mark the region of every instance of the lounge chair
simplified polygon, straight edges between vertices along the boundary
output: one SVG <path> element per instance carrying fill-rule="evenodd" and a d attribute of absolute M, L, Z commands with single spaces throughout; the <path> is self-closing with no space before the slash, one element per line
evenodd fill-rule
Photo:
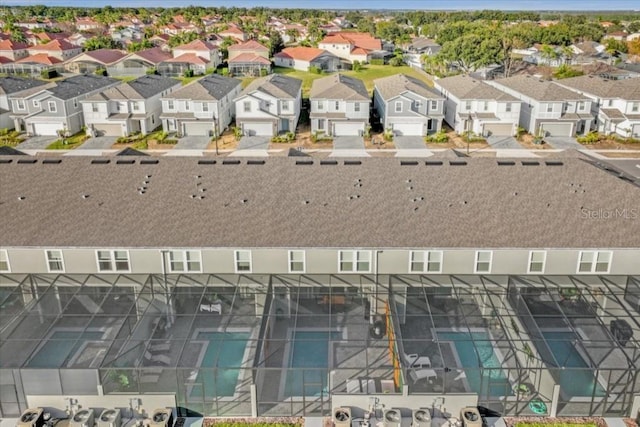
<path fill-rule="evenodd" d="M 171 358 L 165 355 L 159 354 L 154 355 L 147 351 L 144 355 L 145 359 L 151 362 L 158 363 L 166 365 L 171 365 Z"/>
<path fill-rule="evenodd" d="M 202 304 L 200 304 L 200 311 L 210 312 L 214 312 L 218 314 L 222 314 L 222 305 L 219 301 L 218 303 Z"/>
<path fill-rule="evenodd" d="M 153 353 L 162 352 L 166 352 L 170 350 L 171 344 L 168 342 L 159 342 L 161 343 L 156 342 L 149 345 L 148 350 L 149 351 Z"/>
<path fill-rule="evenodd" d="M 418 381 L 422 379 L 427 379 L 428 382 L 430 382 L 437 378 L 437 373 L 432 369 L 410 369 L 409 375 L 413 381 L 414 385 Z"/>
<path fill-rule="evenodd" d="M 362 392 L 359 380 L 349 379 L 347 379 L 346 384 L 347 393 L 354 394 L 358 394 Z"/>
<path fill-rule="evenodd" d="M 431 362 L 429 356 L 420 356 L 417 354 L 408 354 L 410 355 L 404 354 L 406 364 L 411 368 L 420 367 L 431 367 Z"/>

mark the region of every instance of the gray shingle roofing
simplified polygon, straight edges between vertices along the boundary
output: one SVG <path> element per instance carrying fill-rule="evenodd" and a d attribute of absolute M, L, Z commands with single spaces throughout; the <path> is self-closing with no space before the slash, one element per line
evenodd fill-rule
<path fill-rule="evenodd" d="M 375 87 L 385 101 L 407 92 L 412 92 L 428 99 L 441 99 L 442 97 L 438 92 L 432 89 L 424 82 L 412 77 L 400 74 L 390 76 L 374 80 Z"/>
<path fill-rule="evenodd" d="M 145 75 L 134 80 L 117 86 L 109 88 L 104 91 L 87 98 L 87 100 L 102 100 L 113 99 L 120 100 L 133 99 L 144 100 L 160 93 L 181 83 L 176 79 L 155 75 Z"/>
<path fill-rule="evenodd" d="M 211 74 L 189 84 L 164 97 L 168 99 L 185 99 L 208 100 L 219 100 L 223 98 L 228 94 L 242 82 L 238 79 L 212 74 Z"/>
<path fill-rule="evenodd" d="M 437 80 L 436 84 L 459 99 L 470 99 L 508 101 L 517 101 L 516 98 L 492 86 L 481 80 L 476 79 L 467 75 L 458 75 Z"/>
<path fill-rule="evenodd" d="M 239 97 L 241 97 L 256 91 L 263 92 L 277 98 L 296 98 L 302 87 L 302 80 L 295 78 L 277 74 L 271 74 L 271 75 L 252 81 L 242 92 Z"/>
<path fill-rule="evenodd" d="M 81 95 L 119 82 L 118 80 L 106 77 L 87 74 L 83 75 L 80 75 L 56 82 L 56 85 L 47 90 L 56 97 L 64 100 L 73 98 Z"/>
<path fill-rule="evenodd" d="M 44 85 L 47 83 L 41 80 L 25 78 L 9 76 L 0 78 L 0 94 L 4 94 L 8 95 L 28 89 Z"/>
<path fill-rule="evenodd" d="M 520 75 L 492 81 L 493 83 L 507 87 L 537 101 L 557 101 L 580 100 L 589 100 L 589 98 L 574 91 L 565 88 L 551 81 L 543 80 L 533 76 L 527 75 Z"/>
<path fill-rule="evenodd" d="M 247 247 L 292 248 L 296 247 L 511 248 L 640 248 L 640 220 L 615 218 L 583 220 L 583 210 L 635 209 L 640 202 L 640 188 L 593 166 L 579 158 L 563 158 L 563 166 L 547 166 L 542 158 L 539 166 L 523 166 L 518 158 L 512 166 L 500 166 L 494 158 L 457 159 L 467 165 L 450 165 L 450 159 L 439 159 L 443 165 L 427 165 L 419 159 L 416 166 L 401 165 L 398 159 L 382 158 L 362 159 L 360 165 L 321 165 L 317 158 L 312 165 L 298 166 L 293 158 L 268 158 L 265 164 L 220 164 L 226 160 L 217 158 L 217 164 L 199 164 L 198 158 L 158 158 L 158 164 L 142 164 L 143 160 L 134 158 L 135 164 L 117 164 L 118 158 L 112 157 L 109 164 L 91 164 L 91 157 L 63 157 L 60 164 L 42 164 L 41 158 L 34 164 L 19 164 L 16 156 L 10 164 L 0 163 L 0 234 L 3 246 L 68 247 Z M 145 194 L 138 194 L 141 180 L 149 180 Z"/>
<path fill-rule="evenodd" d="M 631 79 L 609 80 L 596 76 L 584 76 L 565 79 L 558 81 L 560 85 L 575 89 L 581 92 L 591 94 L 601 98 L 617 98 L 634 101 L 640 101 L 640 79 Z"/>
<path fill-rule="evenodd" d="M 360 100 L 369 101 L 370 97 L 363 81 L 359 79 L 338 73 L 330 76 L 318 79 L 313 81 L 309 96 L 310 98 L 327 99 Z"/>

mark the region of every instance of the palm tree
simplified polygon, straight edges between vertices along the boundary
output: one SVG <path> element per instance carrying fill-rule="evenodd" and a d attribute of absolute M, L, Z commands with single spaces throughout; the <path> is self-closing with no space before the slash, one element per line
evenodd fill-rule
<path fill-rule="evenodd" d="M 551 61 L 557 59 L 559 55 L 555 48 L 555 47 L 548 45 L 543 45 L 540 53 L 542 58 L 547 60 L 547 62 L 550 66 Z"/>
<path fill-rule="evenodd" d="M 566 64 L 570 64 L 575 54 L 573 50 L 570 46 L 565 46 L 561 48 L 561 54 L 564 59 L 565 63 Z"/>

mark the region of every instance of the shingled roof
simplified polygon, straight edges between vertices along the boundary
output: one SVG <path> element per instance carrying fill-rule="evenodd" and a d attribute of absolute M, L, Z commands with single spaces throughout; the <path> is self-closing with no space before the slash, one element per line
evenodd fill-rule
<path fill-rule="evenodd" d="M 57 81 L 54 86 L 48 89 L 47 90 L 59 99 L 70 99 L 95 90 L 97 89 L 104 88 L 119 82 L 118 80 L 106 77 L 87 74 L 83 75 L 77 75 L 61 81 Z"/>
<path fill-rule="evenodd" d="M 185 99 L 208 100 L 220 100 L 230 93 L 233 89 L 241 84 L 240 80 L 215 74 L 210 74 L 179 89 L 165 96 L 166 99 Z"/>
<path fill-rule="evenodd" d="M 404 93 L 411 92 L 429 99 L 440 99 L 443 97 L 438 92 L 431 88 L 424 82 L 413 77 L 401 74 L 394 75 L 374 80 L 375 88 L 384 100 L 388 100 Z"/>
<path fill-rule="evenodd" d="M 277 74 L 271 74 L 271 75 L 252 81 L 242 92 L 239 97 L 258 91 L 263 92 L 277 98 L 284 99 L 297 97 L 301 89 L 302 84 L 302 80 L 295 78 Z"/>
<path fill-rule="evenodd" d="M 572 88 L 578 91 L 596 96 L 600 98 L 618 98 L 626 100 L 640 101 L 640 81 L 635 79 L 608 80 L 601 77 L 588 75 L 564 79 L 557 82 L 560 85 Z"/>
<path fill-rule="evenodd" d="M 516 98 L 492 86 L 481 80 L 479 80 L 467 75 L 458 75 L 437 80 L 435 84 L 445 90 L 459 99 L 473 99 L 486 100 L 509 101 L 517 101 Z"/>
<path fill-rule="evenodd" d="M 33 88 L 45 85 L 46 83 L 45 81 L 34 79 L 11 76 L 0 78 L 0 94 L 5 94 L 7 95 Z"/>
<path fill-rule="evenodd" d="M 588 100 L 589 98 L 574 91 L 565 88 L 554 82 L 527 75 L 520 75 L 492 81 L 492 83 L 498 87 L 503 86 L 511 89 L 525 96 L 538 101 L 558 101 L 581 100 Z"/>
<path fill-rule="evenodd" d="M 24 164 L 4 156 L 0 166 L 0 234 L 4 247 L 98 247 L 134 248 L 139 247 L 314 248 L 638 248 L 640 232 L 640 221 L 621 218 L 585 220 L 584 210 L 635 209 L 640 198 L 640 188 L 578 158 L 536 160 L 538 166 L 522 166 L 525 160 L 484 158 L 421 160 L 372 158 L 355 161 L 315 159 L 301 167 L 294 158 L 269 158 L 263 163 L 217 159 L 216 163 L 195 158 L 163 157 L 152 160 L 111 158 L 108 164 L 92 162 L 92 157 L 64 157 L 59 164 L 43 164 L 41 158 L 32 158 L 36 163 Z M 138 190 L 140 180 L 147 175 L 149 181 L 144 195 Z M 288 212 L 275 217 L 274 212 Z"/>
<path fill-rule="evenodd" d="M 330 76 L 318 79 L 313 81 L 309 96 L 310 98 L 331 99 L 358 100 L 369 101 L 370 99 L 367 89 L 362 80 L 338 73 Z"/>
<path fill-rule="evenodd" d="M 179 80 L 167 77 L 156 75 L 146 75 L 114 87 L 109 88 L 104 91 L 86 98 L 87 101 L 118 100 L 135 99 L 142 100 L 147 99 L 164 91 L 172 87 L 180 84 Z"/>

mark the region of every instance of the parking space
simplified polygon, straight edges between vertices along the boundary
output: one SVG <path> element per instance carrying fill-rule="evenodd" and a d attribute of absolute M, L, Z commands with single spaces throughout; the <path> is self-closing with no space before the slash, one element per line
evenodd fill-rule
<path fill-rule="evenodd" d="M 239 142 L 237 150 L 267 150 L 269 145 L 270 138 L 266 136 L 243 136 Z"/>
<path fill-rule="evenodd" d="M 580 144 L 578 143 L 576 139 L 572 137 L 557 136 L 555 137 L 545 137 L 544 141 L 549 144 L 554 148 L 559 149 L 577 149 L 579 150 L 585 148 Z"/>
<path fill-rule="evenodd" d="M 398 150 L 408 150 L 427 149 L 424 140 L 421 136 L 394 136 L 394 144 Z"/>
<path fill-rule="evenodd" d="M 370 155 L 366 152 L 363 138 L 359 136 L 336 136 L 333 140 L 333 150 L 330 155 L 330 157 L 369 157 Z"/>
<path fill-rule="evenodd" d="M 20 150 L 26 150 L 45 149 L 53 142 L 59 138 L 56 136 L 33 136 L 20 143 L 16 148 Z"/>
<path fill-rule="evenodd" d="M 518 141 L 512 136 L 501 136 L 493 135 L 487 137 L 487 142 L 492 148 L 501 149 L 524 149 L 524 147 L 518 143 Z"/>
<path fill-rule="evenodd" d="M 210 142 L 210 136 L 197 136 L 185 136 L 182 138 L 180 138 L 174 148 L 174 150 L 203 150 L 207 148 Z"/>
<path fill-rule="evenodd" d="M 113 136 L 101 136 L 87 139 L 83 144 L 78 147 L 78 149 L 89 150 L 109 149 L 116 143 L 117 137 Z"/>

